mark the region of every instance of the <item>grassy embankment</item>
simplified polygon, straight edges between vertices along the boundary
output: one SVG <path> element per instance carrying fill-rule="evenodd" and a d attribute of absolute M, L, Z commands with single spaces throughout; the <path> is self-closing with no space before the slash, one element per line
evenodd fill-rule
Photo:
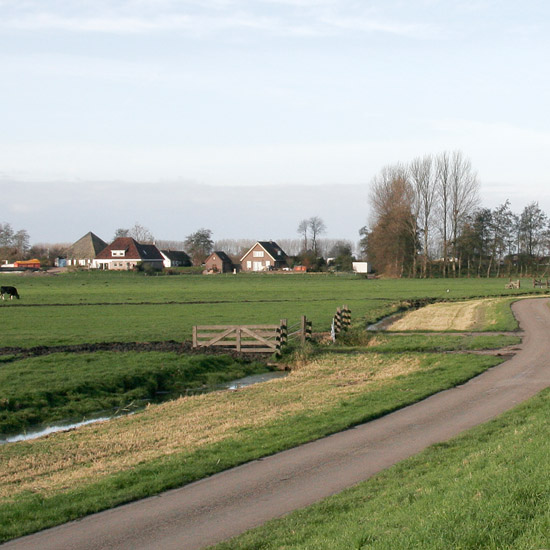
<path fill-rule="evenodd" d="M 123 353 L 98 352 L 82 354 L 55 353 L 45 356 L 15 360 L 12 356 L 8 362 L 0 362 L 0 435 L 23 431 L 33 425 L 58 421 L 79 420 L 92 413 L 120 408 L 129 409 L 144 406 L 143 400 L 159 399 L 160 394 L 169 394 L 175 397 L 203 388 L 214 387 L 218 384 L 268 370 L 265 364 L 236 359 L 229 356 L 184 356 L 175 353 L 135 352 Z"/>
<path fill-rule="evenodd" d="M 134 416 L 30 442 L 10 444 L 0 448 L 2 471 L 0 490 L 0 539 L 4 540 L 188 482 L 246 461 L 323 436 L 389 412 L 440 390 L 460 383 L 500 361 L 494 357 L 410 353 L 397 355 L 356 352 L 334 354 L 328 350 L 283 380 L 236 392 L 196 396 L 149 408 Z M 213 315 L 217 307 L 221 316 L 228 312 L 218 299 L 226 280 L 233 299 L 240 299 L 237 285 L 247 281 L 249 303 L 229 308 L 234 316 L 247 310 L 246 322 L 265 306 L 264 312 L 279 303 L 280 284 L 285 280 L 288 293 L 303 292 L 305 297 L 298 312 L 317 305 L 318 323 L 328 325 L 335 306 L 349 303 L 356 314 L 362 303 L 364 313 L 361 325 L 397 308 L 399 299 L 422 297 L 422 292 L 435 294 L 434 285 L 404 282 L 405 291 L 391 281 L 388 285 L 369 286 L 373 281 L 339 277 L 288 279 L 284 277 L 241 278 L 196 279 L 196 293 L 205 280 L 213 281 L 202 313 L 206 321 L 181 317 L 176 320 L 181 335 L 184 323 L 220 321 Z M 102 309 L 103 321 L 94 314 L 87 321 L 91 338 L 103 341 L 113 337 L 111 313 L 116 310 L 94 306 L 79 308 L 70 305 L 34 307 L 1 308 L 4 317 L 25 309 L 37 311 L 63 309 L 67 312 L 98 307 Z M 111 300 L 146 298 L 151 289 L 135 279 L 120 277 L 121 285 Z M 33 329 L 42 345 L 46 339 L 45 323 L 40 320 L 21 336 L 11 325 L 7 338 L 24 346 L 36 345 Z M 163 315 L 152 315 L 149 307 L 160 308 L 166 314 L 173 301 L 167 293 L 164 304 L 132 306 L 127 311 L 141 310 L 141 322 L 151 328 Z M 456 294 L 483 294 L 483 284 L 456 281 Z M 50 342 L 59 342 L 64 324 L 51 323 Z M 491 281 L 484 290 L 490 295 L 501 293 L 502 284 L 496 285 Z M 96 290 L 83 294 L 82 301 L 93 304 L 98 295 Z M 181 277 L 143 279 L 148 281 L 181 281 Z M 430 348 L 418 340 L 407 348 Z M 74 280 L 69 280 L 67 292 L 71 291 Z M 71 342 L 82 337 L 82 331 Z"/>
<path fill-rule="evenodd" d="M 526 403 L 492 421 L 446 443 L 435 445 L 425 451 L 390 468 L 367 481 L 315 505 L 268 523 L 239 537 L 214 547 L 218 550 L 315 550 L 321 548 L 336 550 L 362 549 L 377 550 L 439 550 L 443 548 L 469 550 L 490 549 L 529 550 L 549 548 L 550 532 L 550 478 L 548 474 L 548 457 L 550 453 L 547 424 L 550 413 L 550 392 L 546 390 Z"/>
<path fill-rule="evenodd" d="M 327 354 L 316 358 L 284 379 L 246 388 L 236 392 L 219 392 L 183 398 L 160 405 L 153 405 L 134 415 L 31 441 L 4 445 L 0 449 L 1 476 L 0 493 L 0 541 L 187 483 L 238 464 L 300 444 L 372 419 L 419 400 L 435 392 L 461 383 L 499 362 L 496 357 L 426 354 Z"/>

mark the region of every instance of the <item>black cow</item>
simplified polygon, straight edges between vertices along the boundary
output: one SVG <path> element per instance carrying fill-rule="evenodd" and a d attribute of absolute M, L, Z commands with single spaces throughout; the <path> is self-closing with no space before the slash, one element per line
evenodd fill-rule
<path fill-rule="evenodd" d="M 1 286 L 0 289 L 0 296 L 2 300 L 5 300 L 5 296 L 6 294 L 10 296 L 10 300 L 14 298 L 14 297 L 18 299 L 20 298 L 20 297 L 16 288 L 12 286 Z"/>

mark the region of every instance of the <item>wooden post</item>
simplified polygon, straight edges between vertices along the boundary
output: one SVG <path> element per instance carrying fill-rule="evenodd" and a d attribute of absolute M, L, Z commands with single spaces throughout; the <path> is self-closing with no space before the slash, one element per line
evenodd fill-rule
<path fill-rule="evenodd" d="M 341 308 L 337 308 L 335 317 L 334 318 L 334 331 L 337 336 L 340 333 L 342 325 L 342 315 Z"/>
<path fill-rule="evenodd" d="M 193 330 L 192 334 L 193 340 L 193 348 L 194 348 L 198 347 L 197 336 L 197 326 L 193 326 Z"/>
<path fill-rule="evenodd" d="M 307 320 L 306 316 L 304 314 L 301 318 L 300 339 L 302 344 L 304 344 L 306 340 Z"/>
<path fill-rule="evenodd" d="M 277 349 L 276 353 L 280 355 L 282 347 L 287 343 L 288 332 L 287 331 L 287 319 L 281 319 L 279 327 L 277 330 L 277 338 L 276 336 L 277 344 L 276 349 Z"/>
<path fill-rule="evenodd" d="M 349 327 L 351 323 L 351 311 L 347 305 L 343 305 L 343 317 L 342 321 L 343 329 L 347 330 Z"/>
<path fill-rule="evenodd" d="M 241 350 L 241 328 L 239 327 L 237 327 L 236 332 L 236 348 L 239 353 Z"/>

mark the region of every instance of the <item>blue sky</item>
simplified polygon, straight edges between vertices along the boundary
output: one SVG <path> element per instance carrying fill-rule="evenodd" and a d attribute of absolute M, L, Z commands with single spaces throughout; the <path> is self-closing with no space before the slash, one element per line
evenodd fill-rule
<path fill-rule="evenodd" d="M 74 241 L 90 229 L 108 240 L 117 227 L 143 223 L 159 238 L 177 239 L 202 226 L 213 226 L 215 237 L 269 238 L 279 230 L 281 238 L 295 236 L 300 216 L 324 215 L 331 237 L 356 238 L 356 230 L 366 223 L 368 182 L 385 164 L 408 161 L 419 155 L 457 149 L 469 157 L 481 180 L 483 201 L 490 208 L 509 198 L 515 211 L 534 199 L 550 213 L 550 42 L 550 3 L 544 1 L 436 0 L 387 1 L 323 0 L 125 0 L 0 0 L 0 187 L 19 186 L 18 200 L 3 204 L 2 222 L 28 229 L 34 241 Z M 284 206 L 268 201 L 274 212 L 244 222 L 229 215 L 247 197 L 272 197 L 272 186 L 285 186 Z M 84 202 L 89 207 L 67 225 L 51 216 L 68 208 L 79 209 Z M 226 197 L 220 206 L 212 206 L 210 223 L 198 206 L 216 195 Z M 302 186 L 315 186 L 319 200 L 313 204 Z M 151 191 L 168 199 L 164 207 L 151 201 Z M 124 217 L 115 206 L 127 197 Z M 174 226 L 174 217 L 183 210 L 188 214 Z M 292 192 L 301 203 L 290 205 Z"/>

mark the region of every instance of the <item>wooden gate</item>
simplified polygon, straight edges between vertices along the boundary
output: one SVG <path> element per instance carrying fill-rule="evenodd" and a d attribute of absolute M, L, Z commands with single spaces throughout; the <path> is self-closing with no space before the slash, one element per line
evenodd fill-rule
<path fill-rule="evenodd" d="M 279 325 L 209 325 L 193 327 L 193 347 L 217 347 L 231 349 L 241 352 L 266 353 L 278 353 L 287 340 L 287 320 L 281 320 Z"/>

